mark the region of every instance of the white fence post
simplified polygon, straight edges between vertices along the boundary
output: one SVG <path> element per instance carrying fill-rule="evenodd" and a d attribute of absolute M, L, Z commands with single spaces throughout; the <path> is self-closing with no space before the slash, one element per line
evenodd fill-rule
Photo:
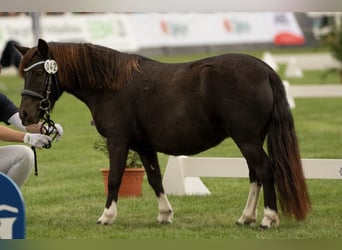
<path fill-rule="evenodd" d="M 189 177 L 185 176 L 184 171 L 184 159 L 188 158 L 185 156 L 180 156 L 176 157 L 174 156 L 170 156 L 167 165 L 165 173 L 163 179 L 163 185 L 167 194 L 184 195 L 184 194 L 191 195 L 206 195 L 210 194 L 210 192 L 200 179 L 199 177 Z"/>

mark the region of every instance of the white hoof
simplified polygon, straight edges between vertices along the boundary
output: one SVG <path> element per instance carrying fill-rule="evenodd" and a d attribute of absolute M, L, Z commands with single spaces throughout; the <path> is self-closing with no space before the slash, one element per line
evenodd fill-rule
<path fill-rule="evenodd" d="M 250 183 L 250 189 L 245 208 L 241 216 L 236 223 L 238 225 L 244 225 L 255 226 L 256 222 L 257 214 L 257 205 L 259 200 L 259 196 L 261 187 L 255 182 Z"/>
<path fill-rule="evenodd" d="M 256 225 L 256 217 L 246 216 L 247 215 L 242 215 L 236 222 L 237 225 L 247 225 L 253 227 Z"/>
<path fill-rule="evenodd" d="M 172 208 L 165 194 L 161 194 L 158 199 L 159 207 L 159 214 L 157 218 L 158 221 L 163 224 L 167 224 L 172 223 L 173 217 L 173 213 Z"/>
<path fill-rule="evenodd" d="M 97 224 L 108 225 L 112 224 L 115 220 L 117 216 L 117 207 L 115 202 L 113 201 L 111 205 L 108 209 L 106 208 L 105 208 L 103 213 L 99 219 L 97 220 Z"/>
<path fill-rule="evenodd" d="M 260 227 L 260 228 L 264 229 L 268 229 L 272 227 L 272 226 L 277 227 L 279 226 L 280 222 L 277 212 L 267 207 L 267 208 L 264 209 L 264 216 L 261 222 Z"/>
<path fill-rule="evenodd" d="M 169 211 L 164 211 L 162 212 L 160 211 L 158 216 L 157 219 L 161 224 L 168 224 L 172 223 L 173 218 L 173 214 L 172 210 L 167 210 Z"/>

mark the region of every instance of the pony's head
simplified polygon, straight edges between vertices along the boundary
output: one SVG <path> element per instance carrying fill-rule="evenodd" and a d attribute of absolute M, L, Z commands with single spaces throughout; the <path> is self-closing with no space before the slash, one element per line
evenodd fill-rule
<path fill-rule="evenodd" d="M 24 88 L 22 92 L 22 97 L 19 109 L 20 116 L 24 125 L 29 125 L 37 122 L 51 111 L 56 101 L 60 95 L 58 86 L 56 73 L 58 69 L 57 62 L 52 59 L 50 53 L 48 43 L 40 38 L 37 47 L 31 48 L 24 47 L 17 45 L 15 47 L 21 54 L 23 56 L 19 70 L 25 81 Z"/>
<path fill-rule="evenodd" d="M 40 38 L 37 47 L 29 48 L 15 45 L 16 49 L 20 52 L 23 57 L 19 69 L 20 74 L 24 77 L 25 83 L 20 106 L 20 116 L 25 126 L 37 122 L 52 110 L 55 103 L 64 91 L 70 92 L 75 95 L 76 91 L 88 89 L 91 95 L 93 91 L 115 91 L 120 89 L 132 80 L 132 73 L 140 72 L 139 67 L 139 56 L 123 54 L 115 50 L 88 43 L 60 43 L 54 42 L 48 43 Z"/>

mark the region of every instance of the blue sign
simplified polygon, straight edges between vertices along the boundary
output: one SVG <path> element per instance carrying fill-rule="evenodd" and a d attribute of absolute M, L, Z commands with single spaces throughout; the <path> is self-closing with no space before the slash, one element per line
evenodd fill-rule
<path fill-rule="evenodd" d="M 0 227 L 0 239 L 25 239 L 25 210 L 24 201 L 20 190 L 16 184 L 8 177 L 4 174 L 0 172 Z"/>

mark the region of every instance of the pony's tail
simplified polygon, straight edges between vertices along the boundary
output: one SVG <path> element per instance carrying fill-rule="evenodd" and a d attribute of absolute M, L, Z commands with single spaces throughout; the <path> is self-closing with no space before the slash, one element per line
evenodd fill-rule
<path fill-rule="evenodd" d="M 299 148 L 294 125 L 293 117 L 288 104 L 284 87 L 280 78 L 276 73 L 272 72 L 270 75 L 270 82 L 272 87 L 274 99 L 274 105 L 268 133 L 267 141 L 268 153 L 272 163 L 274 178 L 279 201 L 281 208 L 285 215 L 294 216 L 296 220 L 304 220 L 311 209 L 311 203 L 303 171 Z"/>

